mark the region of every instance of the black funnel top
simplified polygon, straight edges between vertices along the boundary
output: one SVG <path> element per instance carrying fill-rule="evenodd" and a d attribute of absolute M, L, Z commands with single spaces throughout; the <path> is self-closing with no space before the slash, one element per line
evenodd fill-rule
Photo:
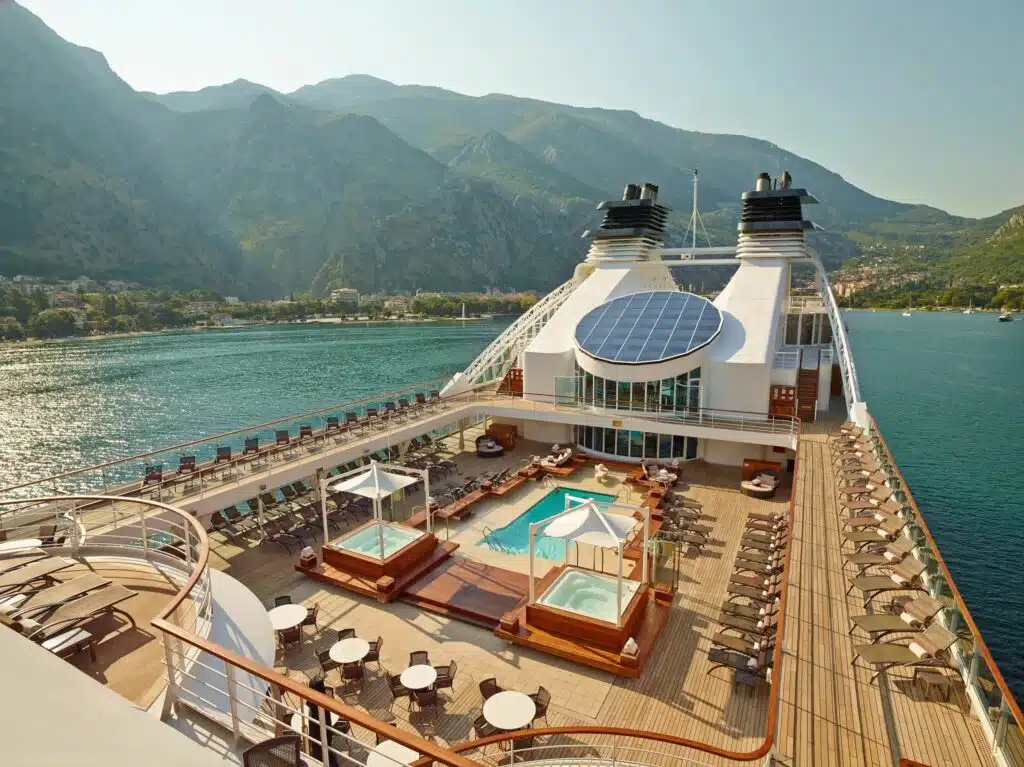
<path fill-rule="evenodd" d="M 596 208 L 606 212 L 599 230 L 588 230 L 582 237 L 589 239 L 645 238 L 661 239 L 664 233 L 666 220 L 671 209 L 656 202 L 658 187 L 648 184 L 641 187 L 631 184 L 626 187 L 624 195 L 627 199 L 602 202 Z M 654 195 L 643 199 L 633 196 L 643 192 L 645 187 L 648 194 Z"/>
<path fill-rule="evenodd" d="M 791 178 L 786 171 L 782 178 L 782 183 L 767 189 L 746 192 L 742 196 L 743 206 L 738 230 L 741 234 L 774 233 L 790 231 L 801 231 L 816 228 L 813 223 L 803 218 L 802 205 L 816 203 L 818 201 L 804 189 L 788 188 Z M 760 178 L 764 178 L 768 174 L 761 174 Z"/>

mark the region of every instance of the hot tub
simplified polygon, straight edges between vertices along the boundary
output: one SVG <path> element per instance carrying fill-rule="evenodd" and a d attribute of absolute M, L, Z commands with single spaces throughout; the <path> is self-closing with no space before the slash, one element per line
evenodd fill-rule
<path fill-rule="evenodd" d="M 350 535 L 332 543 L 333 546 L 349 551 L 373 557 L 379 559 L 381 554 L 378 524 L 372 524 L 356 531 Z M 386 559 L 425 533 L 410 528 L 384 523 L 380 523 L 383 527 L 383 558 Z"/>
<path fill-rule="evenodd" d="M 567 637 L 578 644 L 593 646 L 619 653 L 627 640 L 635 631 L 646 610 L 649 589 L 647 585 L 631 580 L 623 579 L 621 613 L 616 613 L 617 581 L 615 577 L 575 567 L 565 567 L 525 610 L 526 626 Z"/>
<path fill-rule="evenodd" d="M 376 580 L 384 576 L 396 576 L 408 570 L 416 563 L 431 553 L 437 544 L 436 536 L 401 524 L 371 520 L 360 527 L 322 546 L 324 562 L 346 573 Z M 383 530 L 383 557 L 381 557 L 381 530 Z"/>
<path fill-rule="evenodd" d="M 587 617 L 611 623 L 616 623 L 617 581 L 615 577 L 594 572 L 575 569 L 567 569 L 545 590 L 538 603 L 583 615 Z M 640 586 L 638 582 L 624 579 L 622 583 L 622 601 L 620 615 L 625 613 L 634 595 Z"/>

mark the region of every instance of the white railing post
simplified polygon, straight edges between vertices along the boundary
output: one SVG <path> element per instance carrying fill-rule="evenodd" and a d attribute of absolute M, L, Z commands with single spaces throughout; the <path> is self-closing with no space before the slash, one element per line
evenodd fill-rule
<path fill-rule="evenodd" d="M 226 683 L 230 717 L 231 719 L 232 731 L 236 741 L 240 740 L 241 736 L 240 722 L 239 721 L 237 696 L 234 667 L 229 663 L 224 660 L 226 672 L 225 679 Z"/>
<path fill-rule="evenodd" d="M 139 515 L 142 540 L 142 547 L 144 551 L 148 551 L 149 547 L 148 542 L 148 530 L 145 513 L 143 510 Z"/>
<path fill-rule="evenodd" d="M 173 652 L 170 645 L 171 637 L 167 633 L 163 633 L 162 640 L 164 648 L 165 664 L 167 676 L 167 688 L 162 709 L 161 719 L 164 719 L 171 711 L 175 703 L 178 696 L 178 684 L 175 672 L 175 665 L 173 657 Z"/>

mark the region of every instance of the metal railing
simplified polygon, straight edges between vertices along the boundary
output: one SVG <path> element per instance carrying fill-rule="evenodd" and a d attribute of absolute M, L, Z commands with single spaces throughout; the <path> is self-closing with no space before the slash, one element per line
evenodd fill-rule
<path fill-rule="evenodd" d="M 875 420 L 871 417 L 870 426 L 872 436 L 881 453 L 897 500 L 912 510 L 915 528 L 924 539 L 931 564 L 927 573 L 928 585 L 932 595 L 949 598 L 954 606 L 943 610 L 946 626 L 960 638 L 952 651 L 965 682 L 968 698 L 993 748 L 993 753 L 1003 764 L 1024 767 L 1024 715 L 995 662 L 943 558 L 939 548 Z"/>
<path fill-rule="evenodd" d="M 812 254 L 812 259 L 819 278 L 819 288 L 833 332 L 833 346 L 838 357 L 847 409 L 851 418 L 866 427 L 868 417 L 866 406 L 861 396 L 855 368 L 844 323 L 842 319 L 824 268 L 816 254 Z"/>
<path fill-rule="evenodd" d="M 339 445 L 403 428 L 412 415 L 437 414 L 450 404 L 436 400 L 392 414 L 381 413 L 376 419 L 367 418 L 367 409 L 400 399 L 415 400 L 415 394 L 423 394 L 426 399 L 431 391 L 438 391 L 445 380 L 440 379 L 376 395 L 363 397 L 327 407 L 149 451 L 1 488 L 0 495 L 13 497 L 46 494 L 88 493 L 121 495 L 131 492 L 154 493 L 159 501 L 164 491 L 173 490 L 166 499 L 179 501 L 186 496 L 201 496 L 208 487 L 240 482 L 272 461 L 284 463 Z M 160 465 L 166 479 L 151 485 L 145 484 L 146 466 Z M 196 472 L 177 474 L 181 456 L 193 456 L 196 460 Z M 259 442 L 259 453 L 244 456 L 245 438 L 256 437 Z M 231 447 L 231 460 L 217 462 L 217 447 Z M 352 428 L 344 422 L 346 412 L 355 412 L 360 421 L 358 427 Z M 291 441 L 286 445 L 275 445 L 278 430 L 287 431 Z M 339 417 L 338 428 L 327 429 L 327 418 Z M 311 426 L 312 434 L 299 438 L 300 426 Z"/>
<path fill-rule="evenodd" d="M 800 359 L 800 354 L 799 350 L 793 351 L 783 350 L 775 351 L 773 362 L 773 368 L 777 370 L 798 370 Z"/>
<path fill-rule="evenodd" d="M 578 285 L 579 281 L 573 277 L 543 297 L 507 328 L 478 355 L 462 373 L 457 375 L 471 388 L 486 386 L 501 380 L 513 365 L 524 348 L 540 331 L 554 313 L 559 309 L 566 299 Z"/>

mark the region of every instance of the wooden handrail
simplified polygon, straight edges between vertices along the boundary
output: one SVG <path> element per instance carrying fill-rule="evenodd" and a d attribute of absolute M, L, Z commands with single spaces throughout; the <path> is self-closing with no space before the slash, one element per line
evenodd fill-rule
<path fill-rule="evenodd" d="M 1010 690 L 984 641 L 981 633 L 969 611 L 941 554 L 938 546 L 910 490 L 909 486 L 897 465 L 875 419 L 871 417 L 872 429 L 883 448 L 892 471 L 898 478 L 908 503 L 914 511 L 916 522 L 930 545 L 931 553 L 944 577 L 957 605 L 963 619 L 972 633 L 976 650 L 980 651 L 993 678 L 1000 690 L 1001 694 L 1018 726 L 1024 730 L 1024 716 L 1013 694 Z"/>

